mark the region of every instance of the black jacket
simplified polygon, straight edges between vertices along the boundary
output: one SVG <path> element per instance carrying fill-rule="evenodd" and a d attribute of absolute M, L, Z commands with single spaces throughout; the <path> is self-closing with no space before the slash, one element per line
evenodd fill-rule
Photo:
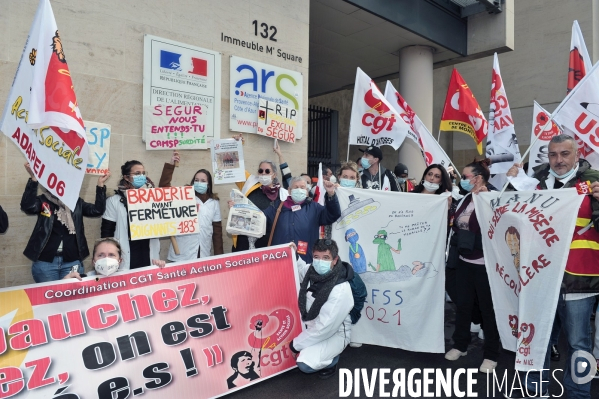
<path fill-rule="evenodd" d="M 0 234 L 6 232 L 9 226 L 8 218 L 6 213 L 2 208 L 0 205 Z"/>
<path fill-rule="evenodd" d="M 46 244 L 51 234 L 55 216 L 54 211 L 58 208 L 55 204 L 47 200 L 44 195 L 37 195 L 38 183 L 29 179 L 26 186 L 20 205 L 23 212 L 30 215 L 37 215 L 38 218 L 28 243 L 23 253 L 26 257 L 33 261 L 37 261 Z M 80 261 L 90 255 L 84 231 L 83 216 L 90 217 L 101 217 L 105 211 L 106 199 L 106 187 L 96 187 L 96 197 L 95 204 L 87 203 L 80 198 L 78 200 L 75 208 L 72 212 L 72 217 L 75 225 Z M 46 203 L 50 208 L 50 217 L 43 215 L 42 203 Z"/>

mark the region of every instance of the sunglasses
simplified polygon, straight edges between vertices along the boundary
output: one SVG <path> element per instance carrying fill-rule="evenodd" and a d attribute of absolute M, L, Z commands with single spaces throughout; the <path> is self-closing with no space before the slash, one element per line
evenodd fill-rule
<path fill-rule="evenodd" d="M 385 239 L 388 237 L 385 235 L 378 235 L 378 234 L 373 237 L 375 238 L 380 238 Z"/>
<path fill-rule="evenodd" d="M 258 169 L 258 173 L 261 174 L 265 173 L 266 174 L 271 174 L 271 170 L 269 169 L 260 169 L 262 168 Z"/>

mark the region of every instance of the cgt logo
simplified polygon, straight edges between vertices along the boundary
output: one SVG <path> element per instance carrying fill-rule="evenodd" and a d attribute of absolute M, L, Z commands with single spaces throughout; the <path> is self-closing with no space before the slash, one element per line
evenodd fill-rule
<path fill-rule="evenodd" d="M 595 146 L 599 146 L 599 127 L 596 127 L 598 121 L 599 113 L 597 109 L 597 104 L 583 102 L 579 104 L 585 109 L 578 117 L 575 122 L 575 128 L 577 133 L 582 136 L 589 135 L 589 141 Z"/>
<path fill-rule="evenodd" d="M 247 95 L 247 91 L 251 90 L 254 92 L 258 92 L 260 87 L 260 92 L 266 94 L 268 80 L 274 77 L 276 89 L 280 94 L 291 102 L 297 111 L 299 108 L 299 104 L 297 100 L 294 96 L 283 89 L 282 85 L 283 81 L 289 81 L 294 87 L 299 86 L 297 82 L 291 75 L 282 73 L 277 76 L 276 75 L 275 71 L 262 68 L 259 70 L 260 74 L 253 66 L 246 64 L 241 64 L 235 69 L 240 74 L 244 71 L 249 71 L 252 75 L 248 78 L 240 78 L 235 84 L 235 88 L 238 89 L 244 88 L 246 92 L 240 90 L 236 90 L 236 94 Z M 244 86 L 250 85 L 249 88 Z"/>
<path fill-rule="evenodd" d="M 375 97 L 371 88 L 366 93 L 364 97 L 364 102 L 371 108 L 362 116 L 362 123 L 364 126 L 371 127 L 371 132 L 374 134 L 378 134 L 384 129 L 388 131 L 391 131 L 396 120 L 395 115 L 392 113 L 390 117 L 383 116 L 391 110 L 382 100 Z M 369 111 L 374 111 L 377 115 L 374 113 Z"/>

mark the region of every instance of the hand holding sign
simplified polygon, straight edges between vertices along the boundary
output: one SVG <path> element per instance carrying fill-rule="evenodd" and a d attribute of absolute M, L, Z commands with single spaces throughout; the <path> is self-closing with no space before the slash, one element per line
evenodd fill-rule
<path fill-rule="evenodd" d="M 110 170 L 108 169 L 104 175 L 101 175 L 98 179 L 97 187 L 103 187 L 106 181 L 110 178 L 111 174 Z"/>

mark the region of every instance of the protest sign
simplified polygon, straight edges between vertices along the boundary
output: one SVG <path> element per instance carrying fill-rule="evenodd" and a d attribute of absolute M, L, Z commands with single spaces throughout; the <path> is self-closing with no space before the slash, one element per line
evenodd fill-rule
<path fill-rule="evenodd" d="M 191 185 L 182 187 L 146 188 L 127 190 L 127 209 L 131 240 L 190 234 L 197 233 L 199 229 L 194 189 Z"/>
<path fill-rule="evenodd" d="M 231 198 L 234 202 L 234 206 L 230 208 L 226 228 L 227 233 L 234 235 L 244 235 L 255 238 L 261 238 L 266 232 L 266 218 L 263 212 L 257 207 L 242 193 L 234 188 L 231 193 Z M 250 240 L 254 242 L 255 240 Z"/>
<path fill-rule="evenodd" d="M 296 109 L 284 107 L 279 104 L 260 99 L 259 103 L 258 120 L 257 133 L 264 136 L 292 143 L 295 143 L 295 136 L 298 124 L 297 112 Z"/>
<path fill-rule="evenodd" d="M 145 34 L 144 43 L 143 103 L 143 136 L 147 150 L 182 149 L 207 149 L 210 140 L 220 138 L 221 78 L 221 56 L 219 52 Z"/>
<path fill-rule="evenodd" d="M 20 150 L 25 157 L 40 184 L 73 210 L 77 202 L 88 161 L 88 149 L 83 124 L 63 48 L 49 0 L 40 0 L 38 8 L 10 91 L 0 123 L 0 129 Z"/>
<path fill-rule="evenodd" d="M 498 199 L 498 192 L 482 193 L 473 196 L 477 215 L 482 231 L 485 264 L 489 280 L 497 325 L 503 347 L 508 350 L 516 352 L 515 369 L 523 371 L 542 368 L 553 324 L 561 284 L 580 205 L 583 199 L 576 189 L 561 189 L 556 190 L 505 192 Z"/>
<path fill-rule="evenodd" d="M 211 143 L 211 154 L 214 178 L 214 184 L 225 184 L 245 181 L 245 168 L 242 141 L 231 139 L 224 139 L 222 140 L 213 140 Z"/>
<path fill-rule="evenodd" d="M 87 135 L 87 140 L 89 151 L 89 156 L 86 170 L 86 174 L 99 175 L 103 175 L 107 173 L 109 165 L 110 139 L 111 133 L 111 126 L 107 124 L 87 121 L 84 121 Z"/>
<path fill-rule="evenodd" d="M 449 193 L 438 195 L 428 195 L 356 189 L 338 188 L 337 193 L 342 212 L 341 217 L 332 227 L 332 238 L 339 244 L 339 258 L 352 264 L 354 271 L 359 273 L 366 286 L 368 294 L 360 321 L 352 328 L 352 342 L 371 344 L 421 352 L 443 353 L 445 349 L 444 336 L 444 326 L 445 242 L 447 226 L 447 205 Z"/>
<path fill-rule="evenodd" d="M 296 140 L 302 138 L 303 104 L 303 75 L 299 72 L 235 56 L 230 56 L 230 110 L 229 129 L 236 132 L 255 133 L 259 124 L 258 113 L 261 98 L 273 104 L 278 104 L 283 107 L 295 110 L 298 122 L 294 134 Z"/>
<path fill-rule="evenodd" d="M 297 274 L 294 254 L 287 245 L 232 255 L 225 255 L 172 264 L 164 268 L 148 267 L 105 277 L 64 280 L 0 290 L 0 315 L 10 315 L 0 332 L 0 376 L 2 398 L 47 398 L 66 399 L 94 397 L 101 399 L 132 397 L 143 394 L 143 398 L 214 398 L 255 384 L 297 366 L 288 345 L 302 330 L 297 303 Z M 277 283 L 263 290 L 255 288 L 264 284 L 265 275 Z"/>

